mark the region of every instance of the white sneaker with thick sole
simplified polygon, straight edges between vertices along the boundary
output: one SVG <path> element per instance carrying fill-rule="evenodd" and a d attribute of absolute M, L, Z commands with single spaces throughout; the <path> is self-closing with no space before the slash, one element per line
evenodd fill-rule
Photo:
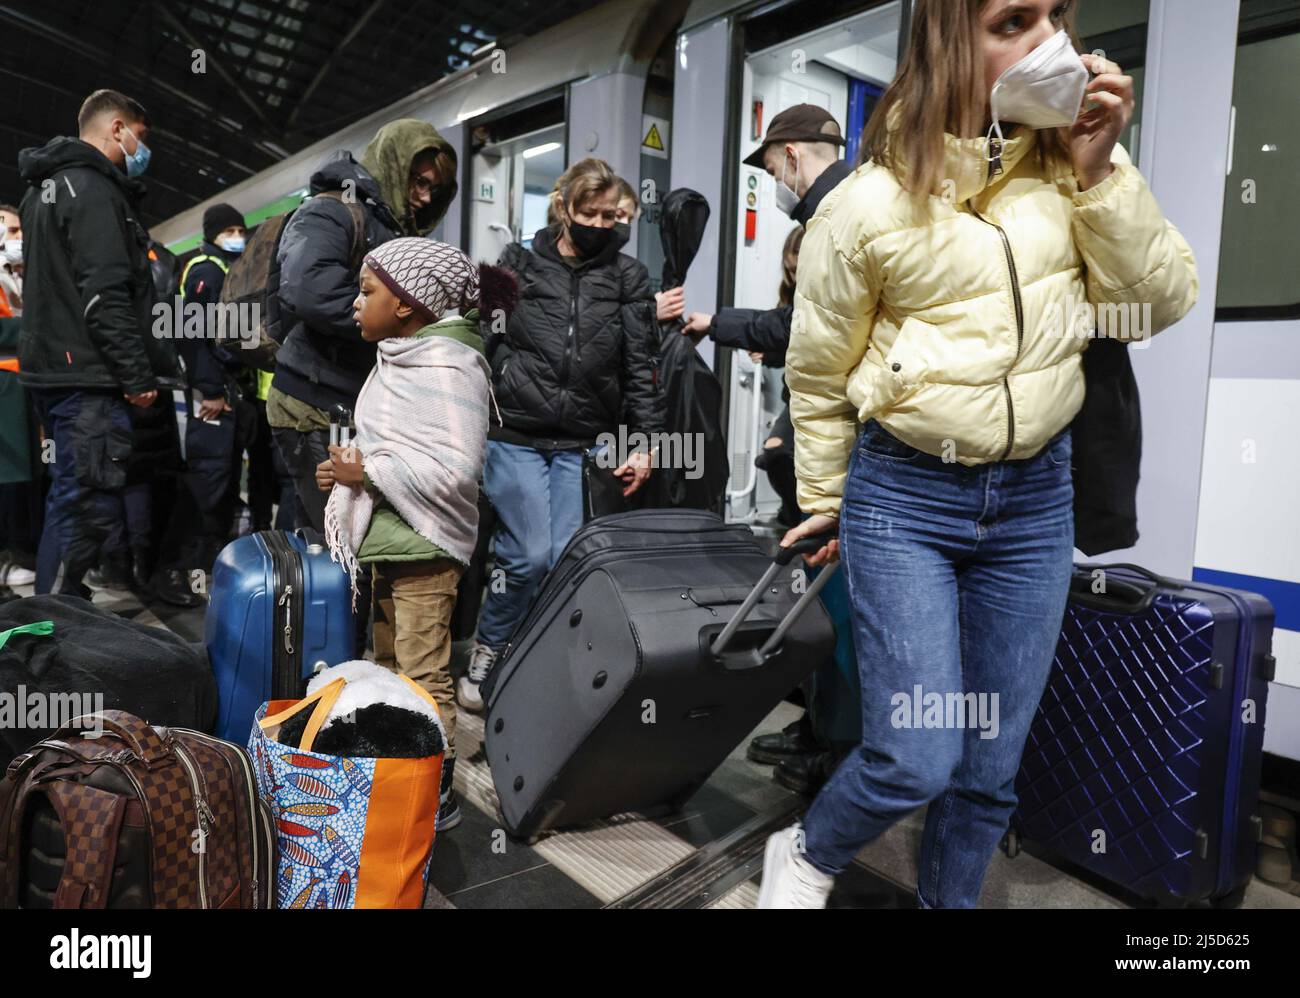
<path fill-rule="evenodd" d="M 476 642 L 471 652 L 467 673 L 459 679 L 457 687 L 457 701 L 462 708 L 472 712 L 480 712 L 483 707 L 483 702 L 479 689 L 480 684 L 485 680 L 489 671 L 497 658 L 497 651 L 485 645 Z"/>
<path fill-rule="evenodd" d="M 802 855 L 802 826 L 796 824 L 771 835 L 767 841 L 762 879 L 757 905 L 758 909 L 825 909 L 834 881 L 833 877 L 815 868 Z"/>
<path fill-rule="evenodd" d="M 17 565 L 9 564 L 0 569 L 0 584 L 12 586 L 25 586 L 34 584 L 36 577 L 35 572 Z"/>

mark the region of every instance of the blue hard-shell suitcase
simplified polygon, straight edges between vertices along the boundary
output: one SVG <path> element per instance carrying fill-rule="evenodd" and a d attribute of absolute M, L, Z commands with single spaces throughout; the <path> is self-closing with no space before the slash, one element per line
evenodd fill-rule
<path fill-rule="evenodd" d="M 1219 906 L 1239 905 L 1255 867 L 1260 824 L 1257 816 L 1268 684 L 1275 670 L 1271 649 L 1274 609 L 1264 596 L 1207 584 L 1169 580 L 1132 565 L 1077 565 L 1050 678 L 1029 734 L 1015 787 L 1019 800 L 1005 845 L 1013 856 L 1021 839 L 1040 843 L 1050 851 L 1151 901 L 1172 905 L 1208 900 Z"/>
<path fill-rule="evenodd" d="M 318 533 L 308 530 L 294 532 L 263 531 L 235 540 L 225 547 L 214 565 L 211 597 L 205 620 L 205 643 L 218 686 L 219 708 L 216 735 L 241 744 L 247 741 L 256 708 L 269 699 L 296 699 L 303 695 L 306 678 L 318 669 L 355 658 L 355 629 L 349 578 L 341 566 L 333 562 Z"/>

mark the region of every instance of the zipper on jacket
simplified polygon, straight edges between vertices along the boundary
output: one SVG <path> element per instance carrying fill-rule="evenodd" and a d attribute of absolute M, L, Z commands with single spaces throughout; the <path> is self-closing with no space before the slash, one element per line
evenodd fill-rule
<path fill-rule="evenodd" d="M 995 229 L 1001 238 L 1008 268 L 1017 328 L 1017 346 L 1015 359 L 1018 360 L 1023 345 L 1024 331 L 1023 307 L 1018 276 L 1010 243 L 1004 229 L 996 223 L 986 218 L 975 209 L 969 200 L 967 203 L 972 215 Z M 1013 450 L 1015 439 L 1014 406 L 1009 387 L 1009 378 L 1010 368 L 1002 380 L 1007 411 L 1008 427 L 1008 438 L 1006 447 L 1000 459 L 1005 461 Z"/>
<path fill-rule="evenodd" d="M 996 176 L 1002 173 L 1002 141 L 995 135 L 990 138 L 988 143 L 991 156 L 989 163 L 988 180 L 992 180 Z"/>
<path fill-rule="evenodd" d="M 571 276 L 571 294 L 569 322 L 564 358 L 562 386 L 567 386 L 569 380 L 571 364 L 571 359 L 575 351 L 577 335 L 577 302 L 580 278 L 575 271 Z"/>

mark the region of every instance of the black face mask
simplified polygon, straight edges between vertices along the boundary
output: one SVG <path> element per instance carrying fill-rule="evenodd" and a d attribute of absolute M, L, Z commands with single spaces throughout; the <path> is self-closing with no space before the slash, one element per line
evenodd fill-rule
<path fill-rule="evenodd" d="M 591 259 L 601 254 L 609 245 L 615 234 L 614 229 L 581 224 L 571 220 L 569 224 L 569 238 L 580 256 L 585 259 Z"/>
<path fill-rule="evenodd" d="M 629 241 L 631 232 L 631 227 L 630 223 L 616 223 L 613 228 L 614 234 L 612 241 L 620 250 Z"/>

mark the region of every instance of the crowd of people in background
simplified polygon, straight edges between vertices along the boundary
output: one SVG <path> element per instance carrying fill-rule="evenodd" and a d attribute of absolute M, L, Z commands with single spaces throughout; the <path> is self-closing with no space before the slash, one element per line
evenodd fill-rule
<path fill-rule="evenodd" d="M 469 485 L 494 512 L 489 549 L 506 585 L 486 588 L 467 669 L 456 685 L 449 674 L 450 624 L 462 574 L 475 553 L 413 532 L 375 485 L 360 449 L 331 446 L 331 425 L 339 412 L 356 413 L 359 428 L 375 418 L 357 405 L 386 340 L 440 333 L 463 343 L 470 298 L 437 315 L 406 293 L 375 253 L 399 240 L 429 238 L 457 194 L 457 153 L 429 123 L 405 118 L 383 126 L 358 158 L 342 150 L 311 175 L 307 199 L 287 217 L 275 247 L 275 285 L 269 303 L 279 342 L 272 369 L 252 365 L 213 322 L 228 275 L 251 245 L 249 220 L 233 205 L 215 202 L 203 212 L 201 242 L 180 260 L 151 240 L 139 217 L 152 121 L 139 101 L 102 89 L 83 102 L 76 137 L 60 136 L 19 156 L 27 190 L 19 207 L 0 207 L 6 235 L 0 306 L 11 317 L 9 387 L 25 396 L 4 435 L 29 445 L 1 490 L 5 582 L 89 599 L 97 588 L 128 588 L 144 601 L 187 608 L 203 606 L 207 575 L 226 542 L 251 530 L 309 528 L 328 534 L 327 507 L 335 482 L 362 483 L 379 497 L 365 534 L 351 538 L 357 562 L 357 656 L 377 656 L 422 684 L 435 696 L 453 733 L 456 708 L 481 710 L 480 686 L 550 567 L 584 519 L 583 468 L 599 437 L 622 426 L 651 435 L 666 427 L 655 365 L 663 327 L 747 349 L 779 366 L 788 340 L 797 242 L 788 242 L 781 307 L 769 312 L 734 309 L 686 320 L 681 288 L 654 293 L 646 266 L 623 251 L 643 207 L 636 188 L 597 158 L 574 163 L 556 182 L 544 229 L 506 248 L 499 262 L 516 282 L 509 309 L 481 322 L 493 411 L 482 457 Z M 824 112 L 806 107 L 777 121 L 771 142 L 796 142 L 787 174 L 793 174 L 797 219 L 812 213 L 822 188 L 848 167 L 837 159 L 838 129 Z M 783 490 L 786 521 L 794 522 L 792 440 L 787 418 L 764 454 Z M 415 310 L 392 333 L 367 331 L 364 304 L 384 295 Z M 611 474 L 625 498 L 635 495 L 653 472 L 654 454 L 636 450 Z M 196 307 L 204 326 L 199 335 L 159 335 L 156 309 Z M 447 284 L 445 269 L 404 278 Z"/>

